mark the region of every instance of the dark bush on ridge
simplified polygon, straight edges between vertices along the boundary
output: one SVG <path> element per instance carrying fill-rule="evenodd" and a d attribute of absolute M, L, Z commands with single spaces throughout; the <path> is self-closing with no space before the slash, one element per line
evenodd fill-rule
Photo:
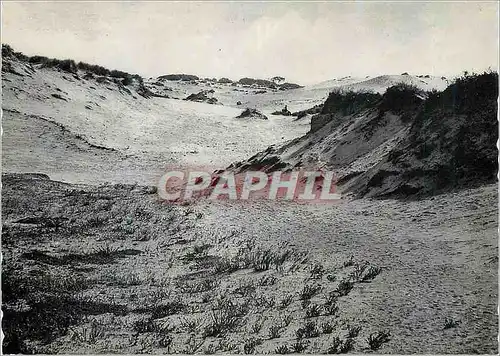
<path fill-rule="evenodd" d="M 22 61 L 25 61 L 32 64 L 40 64 L 44 67 L 54 68 L 58 68 L 69 73 L 76 74 L 78 69 L 92 73 L 98 76 L 109 76 L 115 78 L 124 78 L 122 83 L 125 85 L 131 84 L 134 79 L 141 83 L 143 82 L 142 77 L 137 74 L 131 74 L 127 72 L 119 70 L 110 70 L 102 66 L 89 64 L 81 61 L 77 63 L 71 59 L 66 59 L 62 60 L 38 55 L 31 56 L 27 56 L 20 52 L 16 52 L 7 44 L 2 44 L 2 57 L 6 58 L 13 56 Z"/>
<path fill-rule="evenodd" d="M 287 90 L 300 88 L 303 87 L 299 85 L 294 83 L 288 83 L 278 84 L 272 81 L 263 79 L 259 79 L 244 77 L 246 78 L 241 78 L 238 82 L 239 84 L 251 86 L 254 85 L 267 88 L 274 89 Z"/>
<path fill-rule="evenodd" d="M 380 106 L 381 111 L 387 111 L 389 110 L 397 113 L 406 110 L 410 110 L 415 109 L 422 103 L 423 99 L 423 91 L 417 87 L 413 85 L 404 83 L 399 83 L 395 85 L 388 88 L 383 96 L 382 102 Z"/>
<path fill-rule="evenodd" d="M 29 58 L 29 63 L 36 64 L 44 64 L 49 62 L 49 58 L 48 57 L 36 55 Z"/>
<path fill-rule="evenodd" d="M 126 77 L 130 76 L 130 74 L 126 72 L 118 70 L 112 70 L 109 75 L 110 76 L 116 78 L 126 78 Z"/>
<path fill-rule="evenodd" d="M 277 86 L 274 82 L 267 80 L 261 79 L 257 79 L 245 77 L 246 78 L 242 78 L 237 82 L 243 85 L 254 85 L 254 84 L 259 86 L 271 88 L 276 88 Z"/>
<path fill-rule="evenodd" d="M 2 57 L 8 57 L 13 55 L 14 53 L 13 48 L 6 44 L 2 44 Z"/>
<path fill-rule="evenodd" d="M 325 114 L 334 113 L 340 111 L 345 115 L 349 115 L 361 110 L 372 106 L 378 102 L 382 97 L 379 93 L 363 92 L 335 90 L 330 93 L 321 110 L 320 114 Z"/>
<path fill-rule="evenodd" d="M 93 65 L 83 62 L 79 62 L 77 65 L 78 69 L 84 70 L 95 74 L 101 76 L 109 76 L 111 72 L 110 71 L 110 70 L 101 66 L 97 65 Z"/>
<path fill-rule="evenodd" d="M 426 156 L 432 147 L 423 134 L 424 130 L 434 130 L 443 125 L 443 122 L 449 122 L 455 118 L 466 117 L 457 134 L 456 144 L 449 148 L 453 153 L 453 159 L 440 169 L 437 180 L 439 186 L 458 186 L 464 182 L 471 181 L 475 183 L 486 181 L 495 181 L 498 168 L 498 151 L 496 147 L 498 136 L 497 106 L 498 90 L 498 72 L 486 72 L 482 74 L 465 74 L 457 80 L 442 92 L 432 92 L 426 102 L 423 110 L 417 117 L 411 131 L 412 138 L 424 148 L 420 149 Z"/>
<path fill-rule="evenodd" d="M 20 52 L 15 52 L 12 47 L 6 44 L 2 44 L 2 57 L 13 57 L 11 56 L 18 58 L 19 60 L 28 61 L 29 59 L 29 57 Z"/>
<path fill-rule="evenodd" d="M 56 66 L 64 71 L 71 73 L 77 73 L 77 67 L 75 61 L 70 59 L 65 59 L 67 60 L 57 61 L 56 59 Z"/>
<path fill-rule="evenodd" d="M 464 110 L 471 112 L 481 109 L 486 101 L 483 99 L 496 99 L 498 96 L 498 72 L 485 72 L 481 74 L 469 73 L 465 72 L 464 75 L 458 78 L 442 92 L 435 91 L 431 91 L 426 102 L 425 109 L 427 111 L 437 108 L 445 110 Z"/>
<path fill-rule="evenodd" d="M 308 114 L 316 114 L 320 113 L 323 107 L 323 104 L 318 104 L 320 105 L 315 105 L 314 107 L 304 110 L 299 111 L 292 113 L 293 116 L 297 116 L 297 119 L 299 119 L 306 116 Z"/>
<path fill-rule="evenodd" d="M 164 75 L 157 78 L 162 79 L 173 81 L 192 81 L 199 80 L 199 77 L 195 75 L 183 74 L 166 74 L 168 75 Z"/>
<path fill-rule="evenodd" d="M 222 77 L 224 78 L 220 78 L 218 81 L 218 83 L 226 84 L 233 83 L 232 80 Z"/>
<path fill-rule="evenodd" d="M 280 84 L 279 87 L 282 90 L 286 90 L 302 88 L 303 86 L 293 83 L 282 83 L 284 84 Z"/>

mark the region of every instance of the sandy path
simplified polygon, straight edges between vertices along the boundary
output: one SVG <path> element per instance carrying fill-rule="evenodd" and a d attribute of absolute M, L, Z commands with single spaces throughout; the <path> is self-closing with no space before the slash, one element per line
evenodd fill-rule
<path fill-rule="evenodd" d="M 225 230 L 237 230 L 249 238 L 257 238 L 257 244 L 287 242 L 288 246 L 308 250 L 312 259 L 328 264 L 340 265 L 352 254 L 357 261 L 365 260 L 385 268 L 382 273 L 368 288 L 353 290 L 348 301 L 341 307 L 348 309 L 345 314 L 376 329 L 390 329 L 393 336 L 390 353 L 496 353 L 497 315 L 497 262 L 493 259 L 497 254 L 496 226 L 498 221 L 496 213 L 496 186 L 483 187 L 415 202 L 379 201 L 364 200 L 345 202 L 332 206 L 261 203 L 243 205 L 218 203 L 204 207 L 207 224 L 204 231 Z M 442 330 L 446 317 L 462 321 L 458 328 Z"/>

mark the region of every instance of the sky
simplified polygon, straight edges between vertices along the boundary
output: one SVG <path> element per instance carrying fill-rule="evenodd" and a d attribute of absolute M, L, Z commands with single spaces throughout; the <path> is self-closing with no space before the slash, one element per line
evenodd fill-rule
<path fill-rule="evenodd" d="M 208 77 L 227 77 L 233 79 L 244 77 L 267 78 L 274 76 L 283 76 L 290 82 L 309 84 L 349 75 L 356 76 L 409 73 L 453 76 L 465 71 L 498 70 L 498 2 L 281 2 L 10 2 L 2 1 L 2 42 L 28 55 L 38 54 L 62 59 L 70 58 L 142 75 L 146 77 L 174 73 L 185 73 Z"/>

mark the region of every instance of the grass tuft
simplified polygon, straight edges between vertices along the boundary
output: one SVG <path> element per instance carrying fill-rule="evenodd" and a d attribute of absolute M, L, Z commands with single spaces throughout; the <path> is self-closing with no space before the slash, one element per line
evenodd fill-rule
<path fill-rule="evenodd" d="M 316 322 L 308 322 L 303 326 L 296 330 L 296 335 L 298 339 L 309 338 L 314 338 L 319 336 L 319 333 Z"/>
<path fill-rule="evenodd" d="M 367 338 L 367 342 L 371 350 L 375 351 L 379 349 L 383 344 L 389 342 L 390 340 L 390 333 L 387 331 L 381 331 L 372 334 Z"/>

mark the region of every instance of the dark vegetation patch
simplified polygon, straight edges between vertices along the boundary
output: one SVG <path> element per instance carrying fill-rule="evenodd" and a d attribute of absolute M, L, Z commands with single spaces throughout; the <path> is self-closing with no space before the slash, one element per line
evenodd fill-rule
<path fill-rule="evenodd" d="M 311 119 L 311 132 L 315 132 L 333 120 L 339 124 L 344 121 L 347 116 L 361 113 L 364 110 L 371 108 L 375 108 L 380 102 L 382 97 L 380 94 L 367 92 L 360 92 L 349 90 L 334 90 L 329 95 L 329 96 L 321 108 L 312 109 L 312 111 L 319 111 L 319 114 L 314 115 Z"/>
<path fill-rule="evenodd" d="M 349 115 L 357 113 L 364 109 L 373 107 L 383 99 L 381 95 L 377 93 L 363 92 L 349 91 L 335 90 L 330 93 L 321 110 L 321 114 L 341 113 L 344 115 Z"/>
<path fill-rule="evenodd" d="M 246 77 L 245 78 L 241 78 L 238 82 L 239 84 L 249 86 L 263 87 L 265 88 L 281 90 L 287 90 L 300 88 L 303 87 L 299 85 L 294 83 L 287 83 L 279 84 L 276 82 L 270 80 L 250 78 Z"/>
<path fill-rule="evenodd" d="M 2 261 L 2 301 L 4 341 L 4 353 L 40 353 L 57 338 L 66 334 L 71 330 L 76 333 L 75 327 L 87 323 L 88 317 L 110 313 L 121 317 L 129 312 L 126 305 L 110 302 L 113 298 L 105 294 L 107 286 L 126 287 L 142 284 L 143 280 L 136 275 L 110 274 L 103 281 L 96 276 L 99 268 L 95 265 L 112 264 L 118 260 L 138 255 L 141 251 L 131 248 L 116 248 L 107 243 L 89 252 L 68 253 L 63 247 L 50 252 L 41 250 L 37 247 L 50 241 L 58 241 L 63 246 L 77 236 L 93 238 L 97 234 L 112 241 L 124 238 L 124 234 L 134 238 L 129 230 L 134 228 L 134 221 L 154 221 L 155 215 L 147 209 L 152 203 L 147 198 L 142 205 L 140 197 L 146 194 L 146 188 L 122 184 L 95 187 L 75 186 L 51 180 L 44 174 L 3 174 L 2 217 L 3 221 L 2 240 L 8 257 Z M 164 302 L 155 304 L 143 312 L 157 317 L 177 308 Z M 156 210 L 168 213 L 169 222 L 175 220 L 170 208 L 157 205 Z M 28 211 L 33 216 L 22 216 Z M 19 244 L 26 247 L 19 250 Z M 135 234 L 138 238 L 143 234 Z"/>
<path fill-rule="evenodd" d="M 498 92 L 498 73 L 484 73 L 482 74 L 466 74 L 458 79 L 442 92 L 431 92 L 422 109 L 412 125 L 409 138 L 413 155 L 421 159 L 425 159 L 438 152 L 449 155 L 449 159 L 440 163 L 439 167 L 429 171 L 437 188 L 450 187 L 458 187 L 469 182 L 487 182 L 495 180 L 498 166 L 496 142 L 498 138 L 497 104 Z M 432 132 L 447 127 L 451 128 L 437 137 Z M 399 159 L 397 153 L 392 159 Z"/>
<path fill-rule="evenodd" d="M 248 118 L 257 119 L 268 120 L 267 116 L 266 116 L 262 113 L 256 109 L 252 108 L 245 108 L 247 109 L 243 110 L 241 114 L 236 117 L 237 118 Z"/>
<path fill-rule="evenodd" d="M 437 194 L 447 191 L 494 182 L 498 171 L 498 152 L 496 145 L 498 138 L 497 104 L 498 92 L 498 74 L 494 72 L 487 72 L 480 74 L 465 74 L 441 92 L 435 91 L 424 93 L 412 86 L 398 85 L 388 89 L 379 106 L 380 111 L 388 110 L 400 114 L 403 121 L 407 118 L 411 125 L 409 135 L 388 153 L 386 163 L 368 176 L 361 175 L 360 182 L 365 186 L 359 190 L 358 196 L 368 194 L 375 188 L 375 196 L 386 197 L 419 197 Z"/>
<path fill-rule="evenodd" d="M 295 83 L 282 83 L 284 84 L 280 84 L 278 88 L 280 90 L 289 90 L 302 88 L 303 86 L 300 85 Z"/>
<path fill-rule="evenodd" d="M 52 256 L 37 250 L 23 253 L 22 257 L 27 259 L 36 261 L 51 265 L 58 266 L 82 263 L 99 264 L 106 264 L 113 263 L 118 259 L 141 254 L 142 251 L 131 249 L 126 249 L 120 250 L 111 248 L 108 245 L 95 251 L 83 254 L 76 254 L 72 253 L 60 256 Z"/>
<path fill-rule="evenodd" d="M 153 320 L 156 319 L 164 318 L 164 317 L 177 314 L 185 310 L 186 306 L 185 304 L 179 301 L 171 301 L 154 306 L 150 308 L 142 308 L 135 310 L 135 312 L 146 313 L 151 313 L 151 317 Z"/>
<path fill-rule="evenodd" d="M 288 109 L 286 105 L 285 105 L 282 110 L 279 110 L 272 113 L 272 115 L 278 115 L 287 116 L 291 116 L 292 114 Z"/>
<path fill-rule="evenodd" d="M 223 84 L 228 84 L 233 83 L 233 81 L 227 78 L 223 78 L 225 77 L 218 79 L 218 81 L 216 82 Z"/>
<path fill-rule="evenodd" d="M 208 95 L 212 93 L 209 91 L 199 91 L 201 92 L 191 94 L 183 100 L 189 101 L 200 102 L 204 102 L 210 104 L 217 104 L 218 100 L 214 97 Z"/>
<path fill-rule="evenodd" d="M 77 292 L 89 288 L 91 284 L 80 278 L 59 276 L 55 277 L 43 273 L 29 274 L 22 271 L 14 271 L 3 266 L 2 285 L 3 313 L 2 328 L 5 334 L 3 342 L 3 353 L 33 353 L 34 351 L 26 341 L 28 340 L 37 341 L 44 345 L 67 333 L 70 327 L 79 323 L 86 315 L 98 315 L 106 313 L 111 313 L 117 315 L 127 315 L 127 306 L 97 302 L 75 297 Z M 18 307 L 20 300 L 25 304 L 25 308 Z"/>
<path fill-rule="evenodd" d="M 61 100 L 62 100 L 67 102 L 68 100 L 60 95 L 60 94 L 55 93 L 50 95 L 53 97 Z"/>
<path fill-rule="evenodd" d="M 425 93 L 415 86 L 402 83 L 388 88 L 382 97 L 382 100 L 379 107 L 380 112 L 390 111 L 397 114 L 401 114 L 404 121 L 409 121 L 414 116 L 413 113 L 417 110 L 424 101 Z"/>
<path fill-rule="evenodd" d="M 195 81 L 200 79 L 199 77 L 195 75 L 185 74 L 166 74 L 168 75 L 163 75 L 158 77 L 158 79 L 160 79 L 172 81 Z"/>
<path fill-rule="evenodd" d="M 43 67 L 56 68 L 68 73 L 75 74 L 80 70 L 99 76 L 107 76 L 113 78 L 122 78 L 122 85 L 130 85 L 135 79 L 142 84 L 143 78 L 137 74 L 131 74 L 127 72 L 118 70 L 111 70 L 102 66 L 90 64 L 83 62 L 78 62 L 78 63 L 71 59 L 56 59 L 38 55 L 28 56 L 20 52 L 15 52 L 8 44 L 2 44 L 2 57 L 5 58 L 13 57 L 31 64 L 38 64 Z M 87 79 L 91 76 L 86 75 Z"/>
<path fill-rule="evenodd" d="M 323 104 L 319 104 L 307 109 L 295 112 L 292 113 L 292 116 L 296 116 L 298 120 L 304 117 L 309 114 L 311 115 L 318 114 L 320 113 L 323 107 Z"/>

